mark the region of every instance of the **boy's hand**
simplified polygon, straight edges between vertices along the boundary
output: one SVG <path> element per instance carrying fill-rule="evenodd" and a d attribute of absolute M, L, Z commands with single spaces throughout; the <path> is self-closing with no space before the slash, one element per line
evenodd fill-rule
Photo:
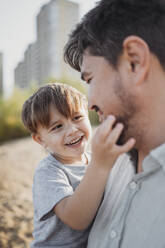
<path fill-rule="evenodd" d="M 92 159 L 81 182 L 72 195 L 64 198 L 56 205 L 54 209 L 55 213 L 61 220 L 72 228 L 78 230 L 82 230 L 88 227 L 92 222 L 100 205 L 105 188 L 109 173 L 119 155 L 128 151 L 134 146 L 136 140 L 131 139 L 122 146 L 118 146 L 116 143 L 123 129 L 123 124 L 118 124 L 113 128 L 115 121 L 115 117 L 109 116 L 98 128 L 96 132 L 92 141 Z"/>
<path fill-rule="evenodd" d="M 117 123 L 115 127 L 113 129 L 113 126 L 115 122 L 115 117 L 111 115 L 98 127 L 92 140 L 92 159 L 91 163 L 95 166 L 102 168 L 104 168 L 110 170 L 113 166 L 113 165 L 120 154 L 125 153 L 132 149 L 135 143 L 135 139 L 133 138 L 129 139 L 124 145 L 117 145 L 116 143 L 121 134 L 124 127 L 122 123 Z"/>

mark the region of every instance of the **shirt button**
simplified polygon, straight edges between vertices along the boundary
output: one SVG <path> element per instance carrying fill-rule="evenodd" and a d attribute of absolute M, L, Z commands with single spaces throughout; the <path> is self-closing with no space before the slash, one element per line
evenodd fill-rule
<path fill-rule="evenodd" d="M 116 238 L 117 234 L 116 231 L 112 230 L 110 234 L 110 235 L 112 239 Z"/>
<path fill-rule="evenodd" d="M 134 181 L 133 180 L 130 184 L 130 189 L 134 190 L 135 188 L 136 190 L 137 185 L 138 184 Z"/>

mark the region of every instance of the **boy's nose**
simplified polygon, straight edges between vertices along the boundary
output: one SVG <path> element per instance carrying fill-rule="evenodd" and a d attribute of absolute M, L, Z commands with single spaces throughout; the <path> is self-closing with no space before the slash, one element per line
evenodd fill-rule
<path fill-rule="evenodd" d="M 76 125 L 72 124 L 69 126 L 68 125 L 67 133 L 68 135 L 72 135 L 74 133 L 78 131 L 78 129 Z"/>

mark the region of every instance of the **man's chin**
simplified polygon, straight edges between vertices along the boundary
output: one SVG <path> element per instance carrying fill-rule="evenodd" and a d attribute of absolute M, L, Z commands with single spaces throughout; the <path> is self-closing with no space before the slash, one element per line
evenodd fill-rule
<path fill-rule="evenodd" d="M 135 171 L 137 171 L 138 155 L 138 151 L 135 147 L 133 148 L 128 152 L 126 153 L 129 155 L 130 159 L 133 164 L 135 168 Z M 130 136 L 129 138 L 127 134 L 126 136 L 126 132 L 123 132 L 119 138 L 117 142 L 117 145 L 124 145 L 130 138 Z"/>

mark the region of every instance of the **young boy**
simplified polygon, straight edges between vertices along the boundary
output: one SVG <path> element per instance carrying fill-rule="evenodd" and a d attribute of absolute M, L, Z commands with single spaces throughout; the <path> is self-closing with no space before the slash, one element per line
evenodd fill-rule
<path fill-rule="evenodd" d="M 91 132 L 91 126 L 88 118 L 87 101 L 84 95 L 73 88 L 64 84 L 57 83 L 49 85 L 43 86 L 24 103 L 22 114 L 22 119 L 25 126 L 32 134 L 32 138 L 51 153 L 40 162 L 35 172 L 33 187 L 34 215 L 34 240 L 31 245 L 32 248 L 40 247 L 49 248 L 47 247 L 74 248 L 86 248 L 88 236 L 91 224 L 95 216 L 102 199 L 104 190 L 109 173 L 115 161 L 120 154 L 126 152 L 132 148 L 134 144 L 134 140 L 129 140 L 124 146 L 117 146 L 116 142 L 120 135 L 123 128 L 122 124 L 118 124 L 113 128 L 116 119 L 112 116 L 108 117 L 100 126 L 93 137 L 91 145 L 92 149 L 92 158 L 90 163 L 90 155 L 86 152 Z"/>

